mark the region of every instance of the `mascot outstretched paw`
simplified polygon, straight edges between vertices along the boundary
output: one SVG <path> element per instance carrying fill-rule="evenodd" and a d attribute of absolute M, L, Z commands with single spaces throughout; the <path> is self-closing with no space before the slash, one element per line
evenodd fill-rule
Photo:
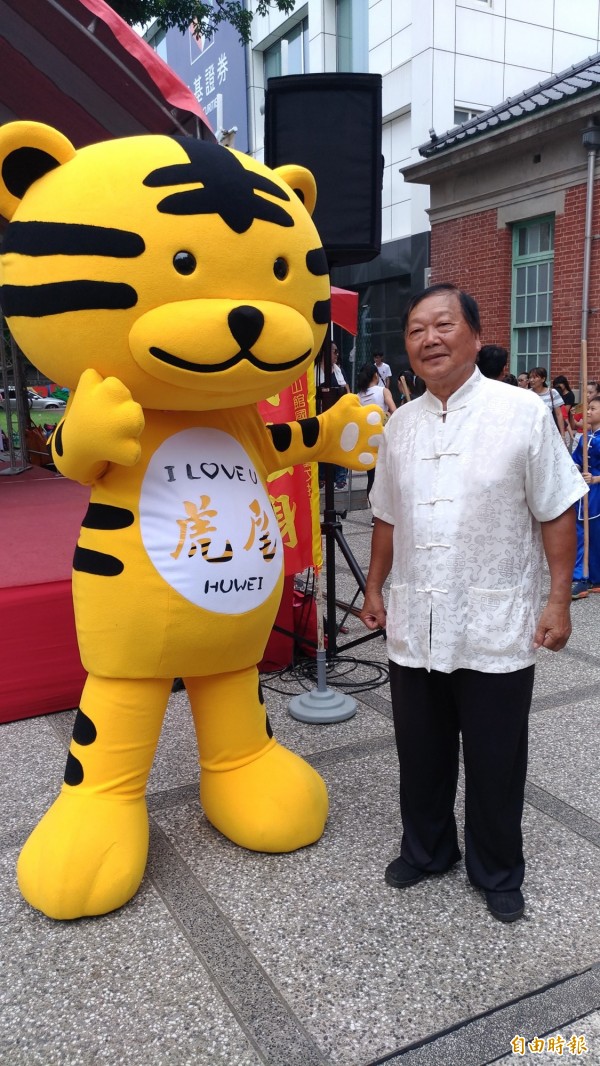
<path fill-rule="evenodd" d="M 23 848 L 17 864 L 17 875 L 22 896 L 33 906 L 53 919 L 68 919 L 103 914 L 121 907 L 136 893 L 144 874 L 148 848 L 148 818 L 144 799 L 129 801 L 105 795 L 82 795 L 64 790 L 32 833 Z"/>
<path fill-rule="evenodd" d="M 200 787 L 201 804 L 209 821 L 230 840 L 250 850 L 268 852 L 289 852 L 313 843 L 322 835 L 328 812 L 327 788 L 319 774 L 302 759 L 279 744 L 273 744 L 258 758 L 233 770 L 213 771 L 202 769 Z"/>
<path fill-rule="evenodd" d="M 377 405 L 371 404 L 362 406 L 356 395 L 348 394 L 341 397 L 336 404 L 320 416 L 324 430 L 324 439 L 321 457 L 323 461 L 342 464 L 356 470 L 367 470 L 375 465 L 378 449 L 382 439 L 383 425 L 382 411 Z"/>

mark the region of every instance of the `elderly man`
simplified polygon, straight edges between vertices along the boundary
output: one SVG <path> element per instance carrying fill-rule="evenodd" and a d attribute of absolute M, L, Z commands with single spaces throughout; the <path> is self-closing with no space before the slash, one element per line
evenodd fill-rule
<path fill-rule="evenodd" d="M 386 868 L 385 880 L 400 889 L 450 869 L 460 858 L 454 809 L 462 734 L 465 775 L 465 862 L 469 881 L 482 891 L 492 916 L 507 923 L 522 916 L 524 865 L 521 828 L 527 760 L 528 720 L 537 648 L 561 650 L 570 636 L 571 575 L 575 556 L 575 519 L 573 505 L 587 491 L 546 410 L 532 394 L 483 377 L 475 365 L 480 345 L 479 311 L 474 299 L 450 284 L 432 285 L 410 301 L 406 317 L 405 342 L 412 369 L 428 385 L 425 395 L 401 408 L 388 423 L 379 455 L 371 500 L 375 523 L 362 619 L 369 629 L 387 628 L 391 691 L 400 770 L 400 805 L 403 833 L 400 856 Z M 543 552 L 549 565 L 551 582 L 548 600 L 542 610 Z M 387 614 L 381 589 L 392 570 Z"/>

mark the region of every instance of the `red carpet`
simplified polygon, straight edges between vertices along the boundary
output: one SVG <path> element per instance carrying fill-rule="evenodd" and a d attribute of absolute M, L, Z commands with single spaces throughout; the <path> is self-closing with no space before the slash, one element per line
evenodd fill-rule
<path fill-rule="evenodd" d="M 74 623 L 71 594 L 71 568 L 74 549 L 89 496 L 88 489 L 36 467 L 18 475 L 0 475 L 0 617 L 2 624 L 0 643 L 0 723 L 78 706 L 85 675 L 79 659 Z"/>
<path fill-rule="evenodd" d="M 77 707 L 85 678 L 79 657 L 72 604 L 71 583 L 72 560 L 81 522 L 87 508 L 90 490 L 37 466 L 19 475 L 2 475 L 0 464 L 0 723 Z M 293 654 L 293 580 L 287 577 L 276 625 L 286 633 L 272 632 L 260 669 L 264 671 L 276 670 L 291 663 Z"/>

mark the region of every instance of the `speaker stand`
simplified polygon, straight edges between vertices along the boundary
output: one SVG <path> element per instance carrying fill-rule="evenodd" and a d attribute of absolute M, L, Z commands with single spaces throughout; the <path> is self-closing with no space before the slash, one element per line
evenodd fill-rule
<path fill-rule="evenodd" d="M 324 724 L 344 721 L 352 717 L 356 713 L 357 703 L 354 698 L 338 690 L 328 688 L 326 679 L 327 657 L 324 645 L 324 624 L 323 601 L 320 572 L 315 571 L 315 599 L 317 618 L 317 649 L 316 654 L 317 688 L 306 691 L 292 698 L 288 706 L 291 716 L 303 722 Z"/>
<path fill-rule="evenodd" d="M 317 689 L 307 691 L 293 698 L 288 705 L 289 712 L 295 719 L 309 723 L 332 723 L 347 720 L 356 713 L 357 704 L 352 696 L 327 687 L 326 674 L 327 664 L 334 661 L 339 652 L 384 635 L 382 630 L 367 633 L 359 638 L 338 646 L 337 606 L 339 602 L 336 597 L 335 550 L 337 545 L 342 553 L 356 581 L 358 587 L 351 605 L 342 604 L 348 613 L 353 612 L 353 604 L 359 594 L 365 592 L 365 577 L 344 535 L 339 518 L 346 516 L 346 512 L 337 512 L 335 508 L 334 491 L 334 467 L 325 463 L 325 506 L 321 529 L 325 539 L 327 621 L 327 649 L 324 648 L 323 600 L 319 574 L 316 575 L 316 596 L 318 649 L 316 653 L 317 679 Z"/>
<path fill-rule="evenodd" d="M 366 584 L 364 575 L 344 535 L 340 519 L 346 517 L 347 511 L 339 512 L 335 509 L 334 466 L 326 463 L 321 466 L 324 470 L 325 490 L 325 502 L 321 532 L 325 540 L 326 594 L 327 612 L 327 650 L 324 645 L 323 601 L 320 576 L 316 571 L 317 649 L 316 655 L 317 677 L 317 689 L 307 691 L 293 698 L 288 706 L 291 716 L 301 721 L 311 723 L 332 723 L 347 720 L 357 712 L 357 702 L 349 695 L 327 687 L 326 676 L 327 663 L 334 661 L 339 650 L 345 650 L 383 635 L 382 630 L 367 632 L 364 636 L 348 642 L 339 649 L 337 639 L 338 634 L 335 562 L 335 550 L 337 544 L 356 581 L 358 587 L 351 604 L 340 604 L 347 612 L 358 614 L 353 605 L 360 592 L 364 595 Z M 323 411 L 335 400 L 333 395 L 337 390 L 329 388 L 317 388 L 318 410 Z M 326 337 L 320 353 L 324 356 L 325 381 L 331 381 L 330 339 Z"/>

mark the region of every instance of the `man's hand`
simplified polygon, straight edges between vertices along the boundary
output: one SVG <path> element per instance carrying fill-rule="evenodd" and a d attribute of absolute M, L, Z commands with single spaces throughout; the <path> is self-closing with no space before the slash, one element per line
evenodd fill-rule
<path fill-rule="evenodd" d="M 393 554 L 393 526 L 375 517 L 375 523 L 373 531 L 369 572 L 367 576 L 363 607 L 359 616 L 364 625 L 372 631 L 386 628 L 386 613 L 383 596 L 383 587 L 391 569 Z"/>
<path fill-rule="evenodd" d="M 570 615 L 570 603 L 553 603 L 549 601 L 541 615 L 534 638 L 534 649 L 537 650 L 542 647 L 554 651 L 560 651 L 566 644 L 571 634 L 572 630 Z"/>
<path fill-rule="evenodd" d="M 367 628 L 371 630 L 384 629 L 386 625 L 386 612 L 382 593 L 368 590 L 365 593 L 364 603 L 359 615 L 360 619 Z"/>
<path fill-rule="evenodd" d="M 534 637 L 534 649 L 544 648 L 558 652 L 566 645 L 572 630 L 570 617 L 571 585 L 576 553 L 575 508 L 571 506 L 567 511 L 553 520 L 541 524 L 542 539 L 551 577 L 551 586 L 549 598 L 539 620 Z"/>

